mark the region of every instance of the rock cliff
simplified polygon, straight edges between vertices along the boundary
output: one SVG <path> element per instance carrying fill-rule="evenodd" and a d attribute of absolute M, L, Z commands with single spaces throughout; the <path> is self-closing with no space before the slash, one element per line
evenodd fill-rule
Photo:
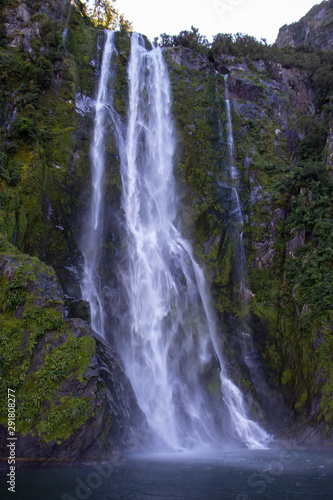
<path fill-rule="evenodd" d="M 285 25 L 280 28 L 276 42 L 277 46 L 281 48 L 288 46 L 294 47 L 300 45 L 307 45 L 321 49 L 333 50 L 333 2 L 330 0 L 325 0 L 319 4 L 314 6 L 306 15 L 297 22 L 290 25 Z"/>
<path fill-rule="evenodd" d="M 306 18 L 308 35 L 299 40 L 291 29 L 282 29 L 278 46 L 268 47 L 246 36 L 233 40 L 227 35 L 219 35 L 211 46 L 196 41 L 195 34 L 183 32 L 174 43 L 164 43 L 164 55 L 169 67 L 177 141 L 175 173 L 181 208 L 178 223 L 184 235 L 193 242 L 197 259 L 205 267 L 218 317 L 220 339 L 232 377 L 242 389 L 253 417 L 277 434 L 296 438 L 303 443 L 332 443 L 333 406 L 332 323 L 333 145 L 331 96 L 333 92 L 331 41 L 327 22 L 332 4 L 331 0 L 313 8 Z M 7 0 L 1 4 L 0 85 L 0 286 L 1 398 L 5 398 L 8 386 L 17 390 L 19 447 L 23 462 L 69 463 L 86 458 L 100 460 L 119 451 L 130 450 L 153 441 L 116 353 L 112 349 L 114 330 L 127 307 L 118 283 L 115 263 L 121 259 L 124 248 L 122 225 L 120 159 L 111 135 L 107 145 L 105 233 L 100 245 L 103 297 L 108 306 L 108 344 L 89 327 L 89 310 L 81 297 L 80 280 L 82 260 L 80 240 L 91 193 L 89 145 L 91 136 L 97 79 L 99 74 L 104 35 L 93 26 L 81 3 L 62 0 L 30 2 Z M 247 270 L 243 287 L 238 281 L 226 190 L 228 159 L 226 89 L 230 97 L 238 177 L 236 185 L 244 218 L 243 237 Z M 116 36 L 117 57 L 115 106 L 120 116 L 125 116 L 127 104 L 127 68 L 130 44 L 129 34 L 120 32 Z M 5 436 L 6 414 L 0 413 L 1 435 Z M 313 48 L 292 48 L 306 40 Z"/>
<path fill-rule="evenodd" d="M 45 464 L 71 464 L 78 460 L 100 461 L 130 450 L 149 445 L 152 441 L 145 418 L 137 404 L 135 396 L 118 357 L 111 347 L 81 319 L 72 319 L 66 309 L 64 297 L 60 284 L 52 268 L 37 259 L 20 253 L 1 237 L 0 245 L 1 295 L 0 309 L 1 325 L 1 401 L 7 401 L 7 387 L 15 391 L 18 465 Z M 0 425 L 1 441 L 0 450 L 2 459 L 6 462 L 7 426 Z M 7 409 L 4 403 L 1 408 L 1 422 L 6 421 Z"/>

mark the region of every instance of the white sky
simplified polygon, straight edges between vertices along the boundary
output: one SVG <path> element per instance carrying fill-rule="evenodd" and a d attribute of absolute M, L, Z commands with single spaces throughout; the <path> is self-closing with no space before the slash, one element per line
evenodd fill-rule
<path fill-rule="evenodd" d="M 115 6 L 119 12 L 124 14 L 127 19 L 133 23 L 134 30 L 146 35 L 151 41 L 162 33 L 174 35 L 183 30 L 190 30 L 192 25 L 199 30 L 200 34 L 206 36 L 210 42 L 216 33 L 241 33 L 253 36 L 259 40 L 266 37 L 268 44 L 274 43 L 280 27 L 298 20 L 309 11 L 312 6 L 322 2 L 314 0 L 168 0 L 164 1 L 152 0 L 116 0 Z"/>

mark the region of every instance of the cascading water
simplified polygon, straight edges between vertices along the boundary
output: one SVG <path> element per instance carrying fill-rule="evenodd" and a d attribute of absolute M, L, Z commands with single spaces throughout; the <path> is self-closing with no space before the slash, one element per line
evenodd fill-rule
<path fill-rule="evenodd" d="M 231 184 L 224 182 L 219 182 L 218 187 L 222 203 L 228 215 L 228 227 L 227 231 L 232 232 L 229 236 L 233 242 L 234 257 L 233 272 L 233 282 L 239 284 L 239 294 L 241 299 L 245 301 L 245 282 L 244 278 L 246 267 L 245 251 L 243 241 L 243 217 L 237 188 L 238 180 L 238 171 L 235 162 L 233 131 L 231 109 L 228 87 L 228 76 L 225 74 L 225 100 L 227 120 L 228 165 L 225 166 L 224 170 L 229 178 Z M 233 416 L 233 422 L 237 435 L 246 442 L 251 447 L 257 448 L 264 447 L 271 437 L 256 423 L 246 418 L 244 398 L 240 390 L 228 378 L 224 378 L 224 372 L 222 369 L 221 374 L 222 386 L 227 403 Z M 220 128 L 220 136 L 222 136 L 222 131 Z M 221 123 L 219 119 L 219 125 L 221 128 Z"/>
<path fill-rule="evenodd" d="M 235 165 L 234 148 L 233 127 L 232 121 L 231 108 L 229 96 L 228 83 L 228 75 L 226 74 L 224 75 L 225 83 L 225 100 L 227 115 L 227 140 L 228 144 L 229 166 L 229 172 L 231 179 L 237 178 L 238 174 L 237 169 Z"/>
<path fill-rule="evenodd" d="M 103 182 L 105 166 L 104 149 L 106 125 L 110 126 L 118 147 L 123 188 L 123 209 L 125 222 L 124 243 L 119 264 L 119 278 L 125 291 L 126 306 L 115 341 L 140 406 L 147 418 L 149 424 L 166 445 L 174 449 L 191 449 L 206 445 L 221 445 L 229 436 L 251 447 L 262 448 L 269 437 L 258 425 L 247 418 L 242 393 L 227 377 L 203 272 L 193 258 L 191 246 L 182 237 L 175 224 L 177 200 L 175 194 L 173 171 L 175 140 L 171 114 L 171 99 L 168 73 L 160 48 L 147 51 L 143 38 L 134 32 L 131 37 L 131 51 L 128 72 L 129 98 L 127 123 L 124 128 L 112 105 L 112 56 L 115 52 L 112 33 L 107 33 L 102 62 L 97 98 L 93 140 L 91 148 L 92 172 L 92 195 L 89 226 L 82 245 L 84 257 L 83 297 L 91 304 L 92 327 L 104 336 L 104 314 L 99 271 L 101 251 L 99 247 L 103 231 Z M 212 398 L 206 386 L 213 370 L 220 375 L 220 399 Z M 235 217 L 239 217 L 240 211 L 235 210 Z"/>
<path fill-rule="evenodd" d="M 212 312 L 206 290 L 203 272 L 194 260 L 190 246 L 182 237 L 175 225 L 176 204 L 173 175 L 173 161 L 175 142 L 171 114 L 171 99 L 167 69 L 159 48 L 147 52 L 142 38 L 133 33 L 128 74 L 129 82 L 129 112 L 125 154 L 122 154 L 123 205 L 125 214 L 128 240 L 127 253 L 127 262 L 122 271 L 123 281 L 127 292 L 129 312 L 128 320 L 129 336 L 123 335 L 119 348 L 140 406 L 145 413 L 149 423 L 167 444 L 174 448 L 199 446 L 206 442 L 217 440 L 216 417 L 211 409 L 201 376 L 205 368 L 217 355 L 221 369 L 220 376 L 224 401 L 229 411 L 229 432 L 250 447 L 262 447 L 268 436 L 258 425 L 247 418 L 241 392 L 226 375 L 222 357 L 218 344 Z"/>
<path fill-rule="evenodd" d="M 233 232 L 234 248 L 234 253 L 236 264 L 234 267 L 234 280 L 240 284 L 240 291 L 244 290 L 245 255 L 243 240 L 243 218 L 238 191 L 236 186 L 238 185 L 238 171 L 235 163 L 234 146 L 233 130 L 230 99 L 229 100 L 228 79 L 228 75 L 224 75 L 225 85 L 225 101 L 227 124 L 226 123 L 227 133 L 228 157 L 228 164 L 224 167 L 231 184 L 224 182 L 218 182 L 219 191 L 225 207 L 228 212 L 229 224 Z M 220 128 L 220 135 L 222 135 L 222 131 Z M 218 125 L 221 127 L 220 120 Z"/>
<path fill-rule="evenodd" d="M 102 201 L 103 197 L 103 184 L 105 169 L 105 143 L 106 119 L 112 108 L 110 105 L 110 95 L 109 88 L 112 75 L 111 66 L 112 56 L 114 52 L 114 32 L 108 31 L 106 37 L 102 60 L 101 71 L 96 102 L 94 128 L 93 138 L 90 152 L 92 169 L 92 193 L 89 218 L 87 226 L 81 246 L 84 259 L 84 273 L 81 286 L 83 298 L 89 302 L 91 310 L 91 323 L 95 331 L 104 336 L 104 316 L 101 292 L 101 282 L 99 274 L 99 269 L 100 247 L 103 229 Z"/>
<path fill-rule="evenodd" d="M 127 263 L 123 270 L 123 279 L 128 298 L 130 334 L 120 346 L 123 359 L 140 406 L 146 415 L 149 423 L 167 444 L 174 448 L 181 446 L 189 447 L 208 440 L 211 431 L 204 407 L 204 396 L 199 386 L 198 367 L 208 360 L 208 335 L 203 336 L 201 330 L 207 329 L 205 316 L 191 263 L 191 257 L 185 249 L 186 245 L 174 225 L 175 209 L 173 170 L 174 140 L 170 106 L 171 100 L 167 70 L 160 49 L 146 51 L 142 37 L 133 33 L 128 74 L 129 84 L 129 111 L 125 153 L 122 165 L 123 201 L 128 238 Z"/>
<path fill-rule="evenodd" d="M 68 0 L 68 10 L 65 24 L 65 28 L 63 29 L 62 36 L 63 40 L 66 41 L 68 34 L 68 26 L 71 13 L 72 9 L 74 5 L 74 0 L 70 0 L 70 3 Z M 64 13 L 65 4 L 66 0 L 65 1 L 62 8 L 62 13 Z"/>

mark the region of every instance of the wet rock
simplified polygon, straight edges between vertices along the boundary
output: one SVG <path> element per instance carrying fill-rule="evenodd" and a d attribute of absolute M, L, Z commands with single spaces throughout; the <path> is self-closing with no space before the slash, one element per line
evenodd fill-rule
<path fill-rule="evenodd" d="M 84 116 L 89 113 L 90 113 L 95 109 L 96 105 L 96 101 L 85 94 L 83 93 L 76 93 L 75 98 L 75 111 L 82 116 Z"/>
<path fill-rule="evenodd" d="M 70 318 L 79 318 L 89 323 L 91 322 L 91 315 L 90 306 L 89 302 L 83 299 L 76 299 L 65 294 L 65 303 L 69 319 Z"/>
<path fill-rule="evenodd" d="M 57 270 L 58 276 L 61 282 L 62 287 L 66 295 L 67 295 L 76 299 L 80 299 L 82 297 L 81 286 L 81 282 L 79 274 L 78 269 L 74 266 L 65 266 L 61 267 Z"/>

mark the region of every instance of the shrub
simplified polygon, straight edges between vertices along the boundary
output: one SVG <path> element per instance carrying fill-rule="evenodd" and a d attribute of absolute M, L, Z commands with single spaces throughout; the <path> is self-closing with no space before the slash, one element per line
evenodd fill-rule
<path fill-rule="evenodd" d="M 38 130 L 36 125 L 33 119 L 29 118 L 21 118 L 16 120 L 13 124 L 11 131 L 12 136 L 18 135 L 22 139 L 32 144 L 37 140 Z"/>

